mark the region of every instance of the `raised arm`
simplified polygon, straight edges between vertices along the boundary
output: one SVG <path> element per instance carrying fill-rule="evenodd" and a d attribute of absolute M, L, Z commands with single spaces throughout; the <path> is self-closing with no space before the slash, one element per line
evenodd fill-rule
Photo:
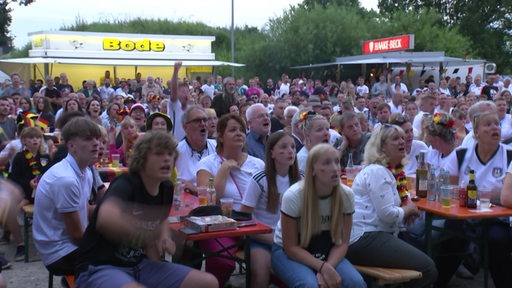
<path fill-rule="evenodd" d="M 179 71 L 182 65 L 182 62 L 178 62 L 180 61 L 174 63 L 174 71 L 171 80 L 171 93 L 170 98 L 171 102 L 176 102 L 178 99 L 178 88 L 179 84 L 178 81 L 178 77 Z"/>

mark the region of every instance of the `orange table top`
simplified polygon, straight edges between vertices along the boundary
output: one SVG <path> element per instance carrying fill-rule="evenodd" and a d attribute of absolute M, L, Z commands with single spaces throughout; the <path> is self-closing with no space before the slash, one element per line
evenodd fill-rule
<path fill-rule="evenodd" d="M 237 237 L 250 235 L 270 233 L 272 232 L 272 228 L 268 226 L 258 222 L 253 219 L 251 222 L 255 222 L 256 225 L 247 226 L 243 227 L 239 227 L 235 230 L 229 230 L 209 232 L 205 232 L 194 234 L 187 235 L 179 230 L 184 227 L 184 222 L 169 223 L 172 230 L 181 234 L 185 237 L 186 240 L 202 240 L 221 237 Z M 184 193 L 184 201 L 187 203 L 194 203 L 187 208 L 183 207 L 179 210 L 179 215 L 183 216 L 188 214 L 193 208 L 197 207 L 197 197 L 192 195 L 188 193 Z M 171 216 L 175 215 L 174 211 L 172 208 L 169 215 Z"/>
<path fill-rule="evenodd" d="M 256 225 L 240 227 L 234 230 L 229 230 L 209 232 L 205 232 L 194 234 L 189 235 L 181 232 L 180 229 L 184 227 L 184 222 L 175 223 L 171 223 L 170 226 L 173 231 L 178 232 L 184 236 L 186 240 L 202 240 L 223 237 L 238 237 L 250 235 L 270 233 L 272 232 L 272 228 L 268 226 L 258 222 L 254 220 L 249 220 L 256 223 Z"/>
<path fill-rule="evenodd" d="M 501 217 L 512 216 L 512 209 L 506 208 L 501 206 L 493 205 L 488 209 L 482 210 L 477 207 L 476 209 L 464 207 L 459 207 L 459 200 L 452 199 L 450 208 L 444 208 L 439 201 L 428 201 L 427 198 L 420 198 L 419 201 L 414 202 L 420 210 L 432 213 L 446 218 L 459 219 L 471 219 L 494 218 Z M 416 194 L 414 190 L 410 192 L 412 197 Z"/>

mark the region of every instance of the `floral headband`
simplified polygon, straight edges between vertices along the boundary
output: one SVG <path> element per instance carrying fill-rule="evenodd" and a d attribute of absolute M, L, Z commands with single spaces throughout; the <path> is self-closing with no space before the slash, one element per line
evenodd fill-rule
<path fill-rule="evenodd" d="M 153 95 L 149 97 L 148 101 L 157 100 L 159 101 L 160 99 L 159 95 Z"/>
<path fill-rule="evenodd" d="M 452 119 L 446 123 L 441 122 L 441 120 L 442 116 L 440 112 L 436 112 L 433 117 L 433 122 L 437 125 L 441 125 L 447 128 L 451 128 L 453 127 L 455 123 L 453 119 Z"/>
<path fill-rule="evenodd" d="M 129 110 L 125 109 L 120 109 L 122 110 L 118 110 L 116 113 L 118 114 L 116 115 L 123 116 L 123 117 L 129 115 Z"/>
<path fill-rule="evenodd" d="M 300 122 L 303 122 L 308 119 L 308 117 L 317 115 L 317 113 L 313 111 L 306 111 L 302 113 L 301 113 L 299 117 Z"/>

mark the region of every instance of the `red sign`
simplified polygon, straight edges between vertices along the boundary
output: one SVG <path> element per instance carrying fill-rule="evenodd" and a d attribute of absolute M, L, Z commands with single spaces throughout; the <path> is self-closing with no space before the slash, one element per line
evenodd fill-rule
<path fill-rule="evenodd" d="M 363 54 L 370 54 L 386 52 L 398 51 L 412 49 L 414 48 L 414 34 L 407 34 L 409 35 L 404 35 L 372 40 L 366 41 L 363 42 Z"/>

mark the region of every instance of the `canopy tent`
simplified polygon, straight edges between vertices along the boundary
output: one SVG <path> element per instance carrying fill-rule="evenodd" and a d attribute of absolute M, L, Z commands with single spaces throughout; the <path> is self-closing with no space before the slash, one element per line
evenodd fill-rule
<path fill-rule="evenodd" d="M 212 48 L 213 36 L 136 34 L 65 31 L 42 31 L 29 34 L 32 44 L 28 58 L 10 59 L 0 59 L 0 67 L 9 73 L 19 72 L 24 80 L 33 79 L 44 79 L 46 75 L 56 76 L 63 72 L 67 74 L 72 86 L 81 87 L 82 80 L 92 80 L 96 78 L 101 80 L 106 71 L 111 71 L 114 78 L 135 78 L 139 72 L 144 77 L 151 75 L 167 80 L 171 78 L 174 64 L 178 61 L 182 62 L 185 68 L 180 71 L 180 77 L 196 78 L 209 76 L 215 73 L 215 67 L 224 66 L 230 66 L 241 67 L 243 64 L 220 61 L 216 60 Z"/>
<path fill-rule="evenodd" d="M 431 64 L 444 63 L 453 65 L 470 64 L 478 64 L 486 62 L 485 60 L 468 59 L 445 56 L 445 53 L 440 51 L 434 52 L 407 52 L 403 51 L 401 52 L 396 52 L 380 53 L 365 55 L 342 57 L 337 57 L 334 62 L 321 63 L 297 66 L 290 67 L 293 69 L 298 69 L 329 66 L 334 65 L 368 64 L 395 64 L 399 63 L 404 64 L 408 63 L 415 64 L 424 64 L 426 65 Z"/>
<path fill-rule="evenodd" d="M 445 53 L 441 51 L 431 52 L 415 52 L 401 51 L 399 52 L 392 52 L 353 56 L 343 57 L 338 57 L 332 62 L 295 66 L 291 67 L 291 69 L 312 69 L 338 65 L 338 75 L 344 64 L 345 65 L 362 65 L 363 74 L 366 74 L 366 64 L 381 64 L 386 65 L 386 68 L 401 67 L 408 67 L 403 70 L 409 69 L 412 66 L 421 67 L 425 68 L 430 66 L 435 68 L 439 72 L 436 76 L 440 78 L 448 66 L 452 67 L 469 66 L 474 65 L 474 66 L 486 64 L 486 60 L 476 59 L 468 59 L 445 56 Z"/>
<path fill-rule="evenodd" d="M 27 64 L 63 64 L 86 65 L 123 66 L 173 66 L 178 60 L 155 60 L 133 59 L 95 59 L 73 58 L 50 58 L 37 57 L 33 58 L 0 59 L 0 62 Z M 243 64 L 235 63 L 212 60 L 184 60 L 182 66 L 232 66 L 239 67 L 246 66 Z"/>
<path fill-rule="evenodd" d="M 0 84 L 7 79 L 10 79 L 10 76 L 1 70 L 0 71 Z"/>

